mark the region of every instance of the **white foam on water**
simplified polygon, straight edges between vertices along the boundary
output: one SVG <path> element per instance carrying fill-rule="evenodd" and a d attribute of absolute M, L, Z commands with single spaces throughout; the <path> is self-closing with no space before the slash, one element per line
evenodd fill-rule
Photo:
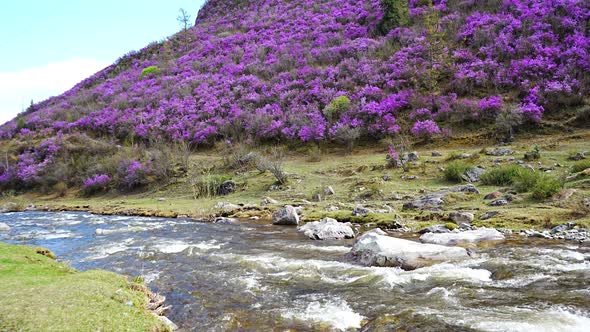
<path fill-rule="evenodd" d="M 110 229 L 104 229 L 98 228 L 95 230 L 95 234 L 98 235 L 107 235 L 119 233 L 134 232 L 141 232 L 150 231 L 163 228 L 166 225 L 159 225 L 155 224 L 157 225 L 150 225 L 150 227 L 142 226 L 130 226 L 122 228 Z"/>
<path fill-rule="evenodd" d="M 48 240 L 59 239 L 72 238 L 76 236 L 76 234 L 70 231 L 57 229 L 58 230 L 38 230 L 21 233 L 15 236 L 15 238 L 20 239 L 25 239 Z"/>
<path fill-rule="evenodd" d="M 155 249 L 160 252 L 168 254 L 173 253 L 179 253 L 185 250 L 191 246 L 191 245 L 183 241 L 177 240 L 164 240 L 166 241 L 161 241 L 158 243 L 152 246 Z"/>
<path fill-rule="evenodd" d="M 361 327 L 361 322 L 365 317 L 353 311 L 345 300 L 338 299 L 323 302 L 315 301 L 308 303 L 305 308 L 297 308 L 285 310 L 282 312 L 282 316 L 288 319 L 300 320 L 314 322 L 322 322 L 330 324 L 334 329 L 342 331 L 349 329 L 357 329 Z"/>
<path fill-rule="evenodd" d="M 498 331 L 507 332 L 585 332 L 589 330 L 590 324 L 590 317 L 588 313 L 583 313 L 579 311 L 556 306 L 546 310 L 518 309 L 512 308 L 513 314 L 508 317 L 503 317 L 503 319 L 489 320 L 492 317 L 478 317 L 483 320 L 472 325 L 473 327 L 487 331 L 494 332 Z"/>
<path fill-rule="evenodd" d="M 128 246 L 133 243 L 133 239 L 129 238 L 121 242 L 108 244 L 109 245 L 102 246 L 94 249 L 95 254 L 87 257 L 85 260 L 97 260 L 106 258 L 114 254 L 128 250 L 132 247 Z"/>
<path fill-rule="evenodd" d="M 290 245 L 289 248 L 294 249 L 303 250 L 316 251 L 325 252 L 342 253 L 346 253 L 350 252 L 351 248 L 350 247 L 342 246 L 321 246 L 309 244 L 304 244 L 306 245 Z"/>
<path fill-rule="evenodd" d="M 431 278 L 451 280 L 459 280 L 478 283 L 490 282 L 492 273 L 487 270 L 460 266 L 455 264 L 447 263 L 438 264 L 410 271 L 404 271 L 398 268 L 377 267 L 373 268 L 376 274 L 381 275 L 384 281 L 392 287 L 398 285 L 410 283 L 414 281 L 424 281 Z"/>

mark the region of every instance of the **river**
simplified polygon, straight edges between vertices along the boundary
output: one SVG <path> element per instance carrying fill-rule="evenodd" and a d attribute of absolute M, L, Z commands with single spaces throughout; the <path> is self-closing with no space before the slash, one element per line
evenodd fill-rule
<path fill-rule="evenodd" d="M 590 246 L 573 243 L 523 240 L 510 240 L 495 245 L 476 248 L 476 258 L 460 263 L 443 263 L 411 271 L 394 268 L 359 266 L 345 259 L 353 241 L 313 241 L 298 233 L 295 228 L 274 226 L 266 222 L 245 222 L 237 224 L 209 224 L 188 220 L 96 215 L 78 212 L 49 213 L 45 212 L 0 213 L 0 221 L 12 227 L 9 232 L 0 232 L 0 241 L 47 247 L 63 261 L 80 270 L 100 268 L 131 276 L 142 276 L 149 287 L 167 297 L 166 304 L 174 306 L 167 316 L 185 331 L 282 331 L 290 329 L 297 331 L 356 331 L 366 322 L 377 318 L 396 317 L 396 323 L 410 331 L 588 331 L 590 327 Z"/>

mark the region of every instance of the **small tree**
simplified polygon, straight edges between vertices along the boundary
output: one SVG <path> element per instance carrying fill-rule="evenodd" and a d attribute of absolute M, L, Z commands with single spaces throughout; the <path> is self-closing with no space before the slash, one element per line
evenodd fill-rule
<path fill-rule="evenodd" d="M 191 18 L 187 11 L 185 9 L 181 8 L 179 10 L 179 16 L 177 17 L 177 21 L 178 21 L 182 29 L 180 34 L 182 45 L 184 50 L 186 50 L 190 42 L 190 37 L 189 30 L 191 23 Z"/>
<path fill-rule="evenodd" d="M 385 35 L 394 28 L 401 26 L 407 25 L 409 22 L 409 6 L 407 0 L 382 0 L 381 2 L 384 12 L 383 17 L 379 25 L 379 29 L 381 33 Z"/>

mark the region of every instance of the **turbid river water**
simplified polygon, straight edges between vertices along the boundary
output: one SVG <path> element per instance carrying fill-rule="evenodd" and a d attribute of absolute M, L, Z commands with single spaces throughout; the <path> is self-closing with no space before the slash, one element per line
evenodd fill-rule
<path fill-rule="evenodd" d="M 167 304 L 174 306 L 167 316 L 183 329 L 190 331 L 280 331 L 289 330 L 356 331 L 366 322 L 379 317 L 397 317 L 398 326 L 417 331 L 590 331 L 590 248 L 573 243 L 555 242 L 508 241 L 492 246 L 476 248 L 477 258 L 457 264 L 445 263 L 410 271 L 393 268 L 363 267 L 348 261 L 346 257 L 352 241 L 312 241 L 297 233 L 296 228 L 273 226 L 267 223 L 215 224 L 199 223 L 187 220 L 92 215 L 85 213 L 59 213 L 27 212 L 0 214 L 0 221 L 12 226 L 9 232 L 0 232 L 0 241 L 47 247 L 56 253 L 60 259 L 81 270 L 100 268 L 132 276 L 143 276 L 151 288 L 167 297 Z"/>

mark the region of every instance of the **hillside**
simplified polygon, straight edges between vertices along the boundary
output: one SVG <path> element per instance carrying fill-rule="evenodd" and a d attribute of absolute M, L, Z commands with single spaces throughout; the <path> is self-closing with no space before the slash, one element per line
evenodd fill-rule
<path fill-rule="evenodd" d="M 590 82 L 590 3 L 576 0 L 546 1 L 526 0 L 482 1 L 321 0 L 263 1 L 211 0 L 200 11 L 194 27 L 124 56 L 114 64 L 82 82 L 64 94 L 31 106 L 25 113 L 1 127 L 2 149 L 6 157 L 0 168 L 0 185 L 7 188 L 50 187 L 61 182 L 70 187 L 117 177 L 121 188 L 133 189 L 150 181 L 141 179 L 146 173 L 160 180 L 171 176 L 169 168 L 154 165 L 171 157 L 162 156 L 162 144 L 174 143 L 186 150 L 219 142 L 272 143 L 315 142 L 343 144 L 352 147 L 357 140 L 376 141 L 383 138 L 413 136 L 417 141 L 453 137 L 455 132 L 488 130 L 499 139 L 509 138 L 521 128 L 533 131 L 545 119 L 557 120 L 558 125 L 587 125 Z M 115 146 L 146 148 L 139 152 L 117 151 Z M 103 162 L 100 158 L 119 154 L 115 161 Z"/>

